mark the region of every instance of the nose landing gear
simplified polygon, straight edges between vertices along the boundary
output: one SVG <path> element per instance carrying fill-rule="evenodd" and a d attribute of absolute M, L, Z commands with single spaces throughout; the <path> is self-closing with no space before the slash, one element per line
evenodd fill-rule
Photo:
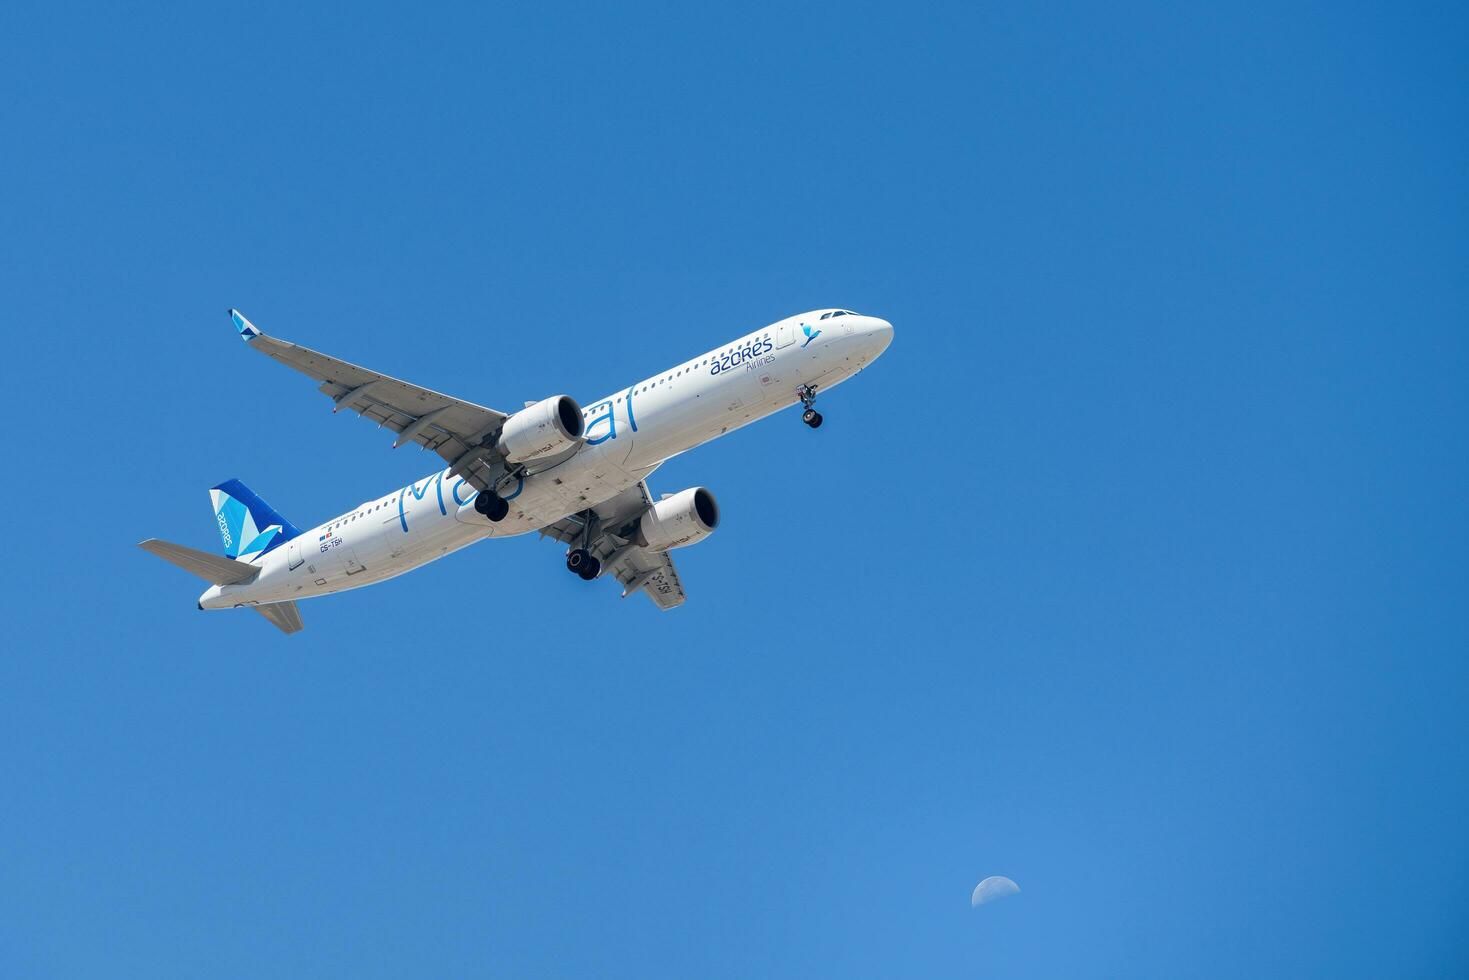
<path fill-rule="evenodd" d="M 816 387 L 802 384 L 797 390 L 800 400 L 804 407 L 802 414 L 802 421 L 813 429 L 820 427 L 823 421 L 822 415 L 814 410 L 813 406 L 816 396 Z"/>

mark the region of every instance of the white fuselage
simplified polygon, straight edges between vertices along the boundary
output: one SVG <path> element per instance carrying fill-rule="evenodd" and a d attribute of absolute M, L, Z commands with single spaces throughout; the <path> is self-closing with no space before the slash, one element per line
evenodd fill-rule
<path fill-rule="evenodd" d="M 247 584 L 210 587 L 200 598 L 200 608 L 215 609 L 307 598 L 356 588 L 394 577 L 482 539 L 525 534 L 592 507 L 637 484 L 665 460 L 799 401 L 798 389 L 803 385 L 824 391 L 854 375 L 887 349 L 893 330 L 885 320 L 852 314 L 823 319 L 821 310 L 780 321 L 584 406 L 586 442 L 572 456 L 498 488 L 510 505 L 508 516 L 494 524 L 474 509 L 475 489 L 446 468 L 319 525 L 255 560 L 262 572 Z M 802 326 L 821 331 L 808 341 Z"/>

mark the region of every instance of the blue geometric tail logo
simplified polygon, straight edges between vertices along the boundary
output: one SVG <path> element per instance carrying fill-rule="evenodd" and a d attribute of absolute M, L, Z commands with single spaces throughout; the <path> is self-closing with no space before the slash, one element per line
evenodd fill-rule
<path fill-rule="evenodd" d="M 242 340 L 249 341 L 261 335 L 260 331 L 237 310 L 230 308 L 229 314 Z"/>
<path fill-rule="evenodd" d="M 210 493 L 226 557 L 249 561 L 265 554 L 286 541 L 303 533 L 283 517 L 240 481 L 231 479 L 211 489 Z"/>

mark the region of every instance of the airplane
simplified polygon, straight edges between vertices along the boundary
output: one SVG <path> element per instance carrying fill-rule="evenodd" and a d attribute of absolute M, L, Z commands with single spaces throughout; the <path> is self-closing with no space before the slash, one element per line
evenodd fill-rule
<path fill-rule="evenodd" d="M 549 397 L 507 414 L 390 377 L 264 334 L 234 308 L 229 317 L 245 345 L 313 379 L 338 411 L 352 411 L 396 432 L 394 449 L 412 443 L 439 454 L 446 467 L 304 531 L 291 523 L 241 482 L 231 479 L 210 489 L 224 556 L 152 538 L 139 546 L 208 582 L 198 609 L 252 608 L 286 634 L 304 628 L 296 601 L 380 583 L 484 539 L 538 532 L 568 545 L 566 568 L 588 582 L 608 574 L 622 584 L 624 598 L 643 591 L 664 611 L 683 604 L 687 595 L 669 552 L 706 539 L 719 526 L 719 507 L 711 490 L 697 486 L 655 499 L 646 478 L 666 460 L 797 403 L 804 423 L 816 430 L 824 419 L 813 407 L 818 394 L 859 373 L 888 348 L 894 331 L 889 321 L 843 309 L 824 309 L 788 317 L 614 392 L 584 408 L 566 394 Z"/>

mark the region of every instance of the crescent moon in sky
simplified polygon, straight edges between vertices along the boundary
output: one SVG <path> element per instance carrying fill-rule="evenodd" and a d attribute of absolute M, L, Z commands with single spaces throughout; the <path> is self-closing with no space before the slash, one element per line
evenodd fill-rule
<path fill-rule="evenodd" d="M 973 891 L 971 898 L 971 906 L 975 907 L 1002 898 L 1019 893 L 1020 889 L 1016 883 L 1007 877 L 1001 876 L 991 876 L 980 882 Z"/>

